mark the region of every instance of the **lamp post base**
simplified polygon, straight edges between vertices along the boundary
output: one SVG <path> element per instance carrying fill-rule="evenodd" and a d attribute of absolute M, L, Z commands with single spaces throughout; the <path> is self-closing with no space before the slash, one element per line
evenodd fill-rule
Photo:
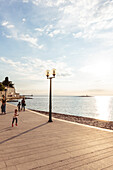
<path fill-rule="evenodd" d="M 54 122 L 52 120 L 48 120 L 48 122 Z"/>

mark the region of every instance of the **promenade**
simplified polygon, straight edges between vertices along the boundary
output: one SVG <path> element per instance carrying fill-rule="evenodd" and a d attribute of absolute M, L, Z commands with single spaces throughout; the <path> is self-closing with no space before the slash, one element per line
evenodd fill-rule
<path fill-rule="evenodd" d="M 11 127 L 11 124 L 15 106 L 7 104 L 7 115 L 0 115 L 0 170 L 26 170 L 30 169 L 45 170 L 68 170 L 72 169 L 77 170 L 99 170 L 103 169 L 108 170 L 113 170 L 113 131 L 101 130 L 102 129 L 93 128 L 78 124 L 74 123 L 70 123 L 54 119 L 52 123 L 48 123 L 48 117 L 42 115 L 31 111 L 26 110 L 25 112 L 20 112 L 18 119 L 18 126 Z"/>

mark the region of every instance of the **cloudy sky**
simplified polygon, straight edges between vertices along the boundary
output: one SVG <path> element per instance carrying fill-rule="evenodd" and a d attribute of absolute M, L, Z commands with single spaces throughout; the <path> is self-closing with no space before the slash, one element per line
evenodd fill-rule
<path fill-rule="evenodd" d="M 56 67 L 57 75 L 53 82 L 53 91 L 55 95 L 80 95 L 84 94 L 95 95 L 113 95 L 113 0 L 36 0 L 0 0 L 0 81 L 3 81 L 7 75 L 13 82 L 15 84 L 16 90 L 22 94 L 48 94 L 49 84 L 49 80 L 46 79 L 45 72 L 48 68 L 50 70 Z"/>

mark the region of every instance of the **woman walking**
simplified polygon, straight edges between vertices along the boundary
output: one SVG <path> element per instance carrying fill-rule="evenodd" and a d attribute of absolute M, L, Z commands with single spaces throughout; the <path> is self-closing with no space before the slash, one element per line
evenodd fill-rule
<path fill-rule="evenodd" d="M 5 96 L 3 96 L 1 109 L 2 110 L 2 114 L 6 114 L 6 100 Z"/>

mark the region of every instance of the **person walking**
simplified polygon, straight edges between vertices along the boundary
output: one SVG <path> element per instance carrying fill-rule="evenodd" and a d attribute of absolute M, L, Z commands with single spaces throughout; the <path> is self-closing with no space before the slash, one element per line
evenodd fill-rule
<path fill-rule="evenodd" d="M 21 103 L 19 102 L 17 105 L 19 113 L 21 109 L 20 106 L 21 108 Z"/>
<path fill-rule="evenodd" d="M 12 127 L 15 125 L 13 125 L 16 120 L 15 126 L 16 125 L 17 127 L 17 123 L 18 121 L 17 116 L 19 116 L 19 114 L 17 114 L 17 109 L 15 109 L 15 110 L 12 122 Z"/>
<path fill-rule="evenodd" d="M 23 109 L 24 112 L 25 110 L 25 105 L 26 107 L 25 98 L 23 98 L 21 102 L 22 106 L 21 111 Z"/>
<path fill-rule="evenodd" d="M 2 114 L 6 114 L 6 100 L 5 96 L 3 96 L 1 108 L 2 112 Z"/>

